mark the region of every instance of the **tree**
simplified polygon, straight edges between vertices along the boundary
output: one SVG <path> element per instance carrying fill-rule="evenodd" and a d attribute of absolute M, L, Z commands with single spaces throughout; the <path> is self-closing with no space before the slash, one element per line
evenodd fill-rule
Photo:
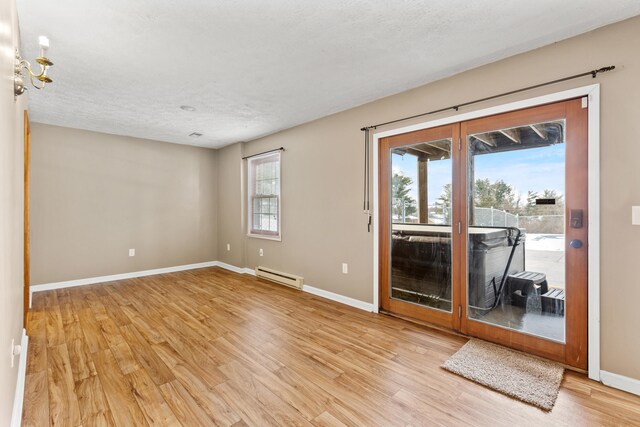
<path fill-rule="evenodd" d="M 535 211 L 536 203 L 536 199 L 539 198 L 539 193 L 534 191 L 529 190 L 527 193 L 527 203 L 524 209 L 523 215 L 531 215 Z"/>
<path fill-rule="evenodd" d="M 523 210 L 523 216 L 520 217 L 520 226 L 526 229 L 528 233 L 557 234 L 564 234 L 564 215 L 565 207 L 564 196 L 555 190 L 546 189 L 541 193 L 529 191 L 527 195 L 527 204 Z M 552 204 L 537 204 L 537 199 L 551 199 L 556 201 Z"/>
<path fill-rule="evenodd" d="M 400 173 L 394 173 L 392 177 L 392 216 L 405 222 L 407 217 L 417 213 L 417 205 L 416 200 L 409 195 L 413 181 L 410 177 L 405 176 Z"/>
<path fill-rule="evenodd" d="M 523 210 L 522 215 L 562 215 L 564 211 L 564 196 L 555 190 L 545 189 L 542 194 L 532 191 L 528 191 L 527 198 L 527 204 Z M 536 199 L 555 199 L 555 204 L 549 205 L 536 205 Z"/>
<path fill-rule="evenodd" d="M 501 180 L 491 183 L 489 179 L 477 179 L 475 182 L 473 195 L 475 207 L 493 208 L 513 213 L 518 213 L 520 206 L 520 199 L 512 186 Z"/>
<path fill-rule="evenodd" d="M 451 224 L 451 214 L 452 192 L 452 184 L 444 184 L 442 193 L 439 197 L 436 202 L 436 206 L 435 213 L 442 215 L 444 225 L 445 224 Z"/>
<path fill-rule="evenodd" d="M 556 205 L 560 205 L 558 204 L 564 205 L 563 195 L 559 194 L 556 190 L 553 190 L 545 189 L 542 194 L 542 198 L 549 199 L 556 199 Z"/>
<path fill-rule="evenodd" d="M 486 209 L 474 209 L 478 208 L 492 208 L 519 216 L 518 225 L 532 233 L 539 233 L 562 234 L 564 230 L 564 219 L 565 205 L 564 196 L 556 190 L 546 189 L 541 192 L 529 190 L 526 196 L 526 200 L 522 202 L 521 197 L 512 186 L 499 179 L 493 183 L 488 179 L 477 179 L 473 186 L 473 211 L 469 220 L 474 224 L 493 224 L 493 211 L 489 222 Z M 452 199 L 452 189 L 451 184 L 446 184 L 443 188 L 442 193 L 436 202 L 435 212 L 444 216 L 444 224 L 451 224 L 450 216 Z M 552 204 L 537 204 L 537 199 L 552 199 L 556 202 Z M 500 221 L 506 219 L 502 215 Z"/>

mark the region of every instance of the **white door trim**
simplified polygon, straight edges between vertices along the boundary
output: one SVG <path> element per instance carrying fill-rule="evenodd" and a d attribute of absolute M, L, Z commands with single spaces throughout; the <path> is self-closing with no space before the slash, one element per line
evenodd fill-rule
<path fill-rule="evenodd" d="M 378 192 L 378 176 L 379 140 L 385 137 L 503 113 L 520 109 L 586 96 L 589 100 L 588 123 L 588 196 L 589 217 L 588 290 L 589 294 L 588 307 L 588 375 L 593 380 L 600 381 L 600 171 L 600 84 L 594 84 L 496 106 L 454 115 L 421 123 L 373 133 L 373 237 L 374 241 L 373 254 L 373 308 L 376 313 L 379 308 L 379 280 L 378 276 L 379 250 L 379 234 L 377 216 L 379 207 Z"/>

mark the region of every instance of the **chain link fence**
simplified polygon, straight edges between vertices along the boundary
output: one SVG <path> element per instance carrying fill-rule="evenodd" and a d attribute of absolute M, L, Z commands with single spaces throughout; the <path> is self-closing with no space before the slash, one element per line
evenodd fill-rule
<path fill-rule="evenodd" d="M 564 234 L 565 224 L 565 215 L 539 215 L 537 216 L 519 216 L 520 227 L 526 229 L 527 233 L 540 234 Z"/>
<path fill-rule="evenodd" d="M 474 207 L 474 219 L 473 224 L 479 226 L 489 226 L 512 227 L 520 227 L 519 216 L 498 209 L 490 208 Z"/>
<path fill-rule="evenodd" d="M 473 225 L 478 226 L 511 227 L 516 227 L 525 229 L 527 233 L 542 234 L 564 234 L 564 215 L 531 215 L 525 216 L 514 214 L 498 209 L 493 208 L 475 207 L 474 212 Z M 418 223 L 419 221 L 417 213 L 406 214 L 407 210 L 402 200 L 394 199 L 392 203 L 394 206 L 393 218 L 394 222 L 411 223 Z M 429 223 L 434 224 L 451 224 L 451 212 L 449 208 L 444 208 L 440 206 L 429 206 Z"/>

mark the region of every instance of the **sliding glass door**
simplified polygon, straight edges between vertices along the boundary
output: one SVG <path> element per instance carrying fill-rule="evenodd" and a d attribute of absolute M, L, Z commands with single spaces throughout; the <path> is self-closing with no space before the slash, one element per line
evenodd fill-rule
<path fill-rule="evenodd" d="M 384 310 L 422 320 L 582 368 L 586 367 L 587 255 L 587 109 L 582 100 L 578 99 L 381 139 L 380 152 L 380 285 L 381 306 Z"/>

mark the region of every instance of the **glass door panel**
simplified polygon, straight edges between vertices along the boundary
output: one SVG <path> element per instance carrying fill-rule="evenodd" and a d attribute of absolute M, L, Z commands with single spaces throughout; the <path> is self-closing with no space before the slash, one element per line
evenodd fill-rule
<path fill-rule="evenodd" d="M 460 191 L 458 175 L 453 172 L 459 169 L 460 155 L 459 146 L 460 124 L 453 124 L 391 136 L 380 139 L 379 180 L 379 288 L 380 306 L 382 310 L 452 329 L 460 329 L 459 315 L 461 291 L 453 285 L 460 282 L 460 264 L 452 261 L 461 255 L 461 237 L 457 230 L 459 208 L 451 208 L 457 205 Z M 452 224 L 456 224 L 456 232 L 452 233 Z"/>
<path fill-rule="evenodd" d="M 446 138 L 390 148 L 391 172 L 389 184 L 391 207 L 391 245 L 389 294 L 392 299 L 452 313 L 452 151 L 452 138 Z"/>
<path fill-rule="evenodd" d="M 566 123 L 563 119 L 532 123 L 522 126 L 495 129 L 467 135 L 467 195 L 468 201 L 467 226 L 468 277 L 467 282 L 467 318 L 561 343 L 565 342 L 565 158 Z"/>

